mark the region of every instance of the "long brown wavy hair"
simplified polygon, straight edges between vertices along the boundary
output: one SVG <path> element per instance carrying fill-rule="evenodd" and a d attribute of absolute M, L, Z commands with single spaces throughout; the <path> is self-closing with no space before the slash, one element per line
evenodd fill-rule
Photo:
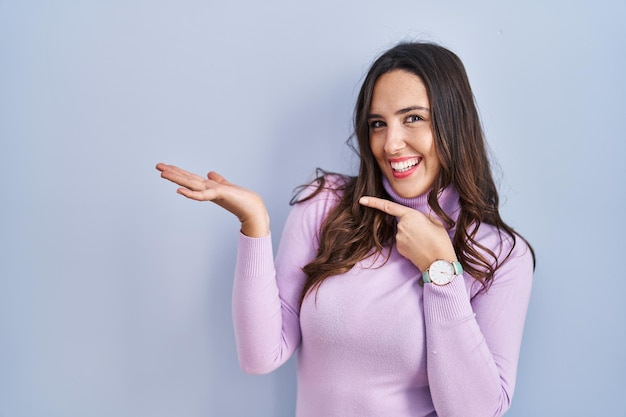
<path fill-rule="evenodd" d="M 354 133 L 348 143 L 360 157 L 359 173 L 354 177 L 344 176 L 340 184 L 327 185 L 327 172 L 318 169 L 315 193 L 300 199 L 297 194 L 292 200 L 292 204 L 308 200 L 325 188 L 331 188 L 339 197 L 339 202 L 328 214 L 321 226 L 317 256 L 302 268 L 307 277 L 301 297 L 301 301 L 312 291 L 318 289 L 326 278 L 349 271 L 357 262 L 374 255 L 380 255 L 394 244 L 396 229 L 395 219 L 383 212 L 360 205 L 358 201 L 362 195 L 391 198 L 383 187 L 381 171 L 371 151 L 368 116 L 375 83 L 380 76 L 394 70 L 402 70 L 418 76 L 426 86 L 429 100 L 434 141 L 441 168 L 428 196 L 428 204 L 448 228 L 457 227 L 452 242 L 464 270 L 488 289 L 496 270 L 510 255 L 516 242 L 516 233 L 502 219 L 499 213 L 499 196 L 493 179 L 481 123 L 467 75 L 461 60 L 450 50 L 432 43 L 413 42 L 399 44 L 382 54 L 372 65 L 364 80 L 356 103 L 354 115 Z M 480 223 L 487 223 L 496 227 L 500 234 L 508 235 L 514 244 L 500 263 L 501 253 L 495 253 L 475 239 Z M 441 190 L 452 185 L 458 191 L 460 202 L 460 213 L 455 223 L 440 207 L 437 197 Z"/>

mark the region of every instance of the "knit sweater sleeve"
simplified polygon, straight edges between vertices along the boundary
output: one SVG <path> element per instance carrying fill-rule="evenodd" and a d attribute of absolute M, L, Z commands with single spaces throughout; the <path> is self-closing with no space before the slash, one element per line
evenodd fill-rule
<path fill-rule="evenodd" d="M 508 410 L 513 394 L 523 330 L 530 294 L 533 271 L 533 260 L 530 250 L 522 239 L 516 238 L 512 255 L 497 269 L 490 289 L 469 298 L 476 284 L 475 280 L 466 274 L 463 279 L 457 279 L 445 286 L 424 285 L 424 307 L 427 348 L 427 370 L 432 399 L 439 417 L 461 416 L 466 417 L 481 417 L 500 416 Z M 507 254 L 512 240 L 502 242 L 503 254 Z"/>
<path fill-rule="evenodd" d="M 335 199 L 332 192 L 323 191 L 315 197 L 295 205 L 292 209 L 285 224 L 277 253 L 274 260 L 271 237 L 253 238 L 240 234 L 232 297 L 233 321 L 239 362 L 244 371 L 254 374 L 264 374 L 273 371 L 287 361 L 300 345 L 301 335 L 299 318 L 300 298 L 306 277 L 301 268 L 315 257 L 318 246 L 318 233 L 323 219 Z"/>

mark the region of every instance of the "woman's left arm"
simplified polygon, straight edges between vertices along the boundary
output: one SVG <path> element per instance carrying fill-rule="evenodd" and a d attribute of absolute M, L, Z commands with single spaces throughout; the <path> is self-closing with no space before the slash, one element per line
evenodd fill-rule
<path fill-rule="evenodd" d="M 470 301 L 473 286 L 481 284 L 467 274 L 443 286 L 430 283 L 424 285 L 424 310 L 426 337 L 428 379 L 432 398 L 437 414 L 443 417 L 484 417 L 501 416 L 510 406 L 514 388 L 524 323 L 529 302 L 533 271 L 533 256 L 523 239 L 502 238 L 500 233 L 488 225 L 483 225 L 482 230 L 484 234 L 479 240 L 481 244 L 501 254 L 500 265 L 487 292 L 483 290 Z M 398 220 L 396 243 L 399 253 L 408 259 L 422 271 L 426 270 L 435 259 L 443 259 L 451 262 L 457 260 L 449 235 L 438 219 L 388 200 L 364 196 L 359 203 L 395 216 Z M 504 261 L 513 243 L 515 245 L 509 257 Z"/>
<path fill-rule="evenodd" d="M 424 284 L 424 309 L 426 334 L 427 366 L 432 399 L 439 416 L 483 417 L 500 416 L 506 412 L 510 406 L 514 389 L 524 324 L 530 296 L 533 272 L 533 260 L 530 250 L 523 240 L 518 237 L 510 257 L 498 268 L 488 291 L 482 291 L 471 300 L 469 294 L 472 286 L 481 285 L 470 276 L 458 277 L 448 285 Z M 502 249 L 505 256 L 508 251 L 506 247 Z"/>

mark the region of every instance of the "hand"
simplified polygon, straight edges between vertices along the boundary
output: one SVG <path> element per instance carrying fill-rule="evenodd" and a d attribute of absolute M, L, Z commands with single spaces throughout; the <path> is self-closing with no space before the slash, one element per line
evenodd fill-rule
<path fill-rule="evenodd" d="M 242 225 L 241 232 L 250 237 L 263 237 L 269 235 L 269 216 L 262 198 L 256 193 L 239 186 L 230 183 L 218 173 L 209 172 L 206 179 L 198 175 L 189 172 L 175 166 L 158 163 L 155 168 L 161 172 L 161 177 L 182 186 L 177 189 L 178 193 L 188 198 L 199 201 L 212 201 L 237 216 Z"/>
<path fill-rule="evenodd" d="M 452 262 L 457 260 L 453 245 L 447 231 L 441 222 L 437 219 L 413 209 L 388 200 L 368 196 L 364 196 L 358 201 L 361 205 L 376 209 L 398 218 L 396 241 L 398 252 L 410 261 L 422 271 L 426 270 L 434 260 L 441 259 Z"/>

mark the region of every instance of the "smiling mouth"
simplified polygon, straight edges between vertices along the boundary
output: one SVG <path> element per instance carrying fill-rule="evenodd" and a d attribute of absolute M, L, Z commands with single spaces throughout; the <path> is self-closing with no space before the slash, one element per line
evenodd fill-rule
<path fill-rule="evenodd" d="M 394 171 L 398 173 L 402 173 L 407 172 L 420 163 L 421 159 L 422 158 L 417 157 L 395 162 L 390 162 L 391 167 Z"/>

